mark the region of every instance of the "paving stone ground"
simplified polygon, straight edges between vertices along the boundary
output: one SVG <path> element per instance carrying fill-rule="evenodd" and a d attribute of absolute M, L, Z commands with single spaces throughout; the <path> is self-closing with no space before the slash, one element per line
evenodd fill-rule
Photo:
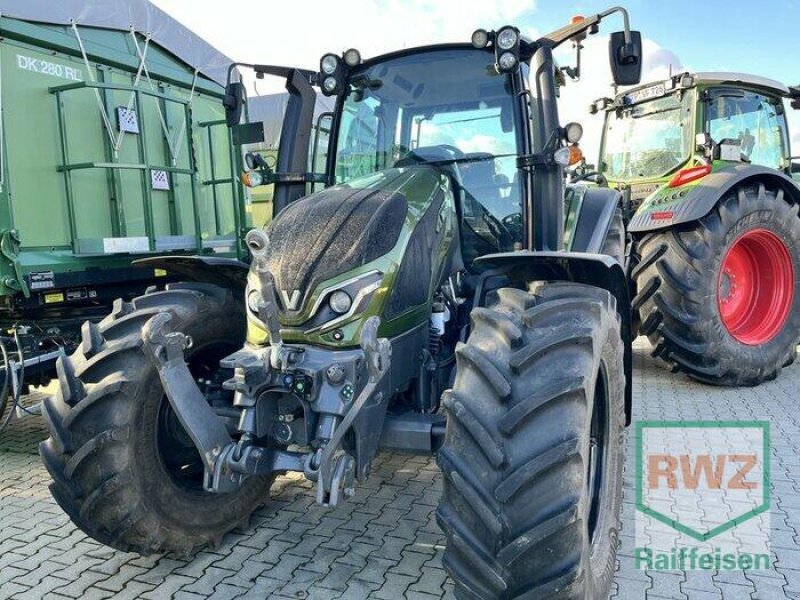
<path fill-rule="evenodd" d="M 442 483 L 433 459 L 395 454 L 379 455 L 369 481 L 359 487 L 355 499 L 333 512 L 315 506 L 312 486 L 298 477 L 284 477 L 275 484 L 272 502 L 257 512 L 249 530 L 230 534 L 218 550 L 201 552 L 190 561 L 168 556 L 141 557 L 105 548 L 78 531 L 53 501 L 47 489 L 48 477 L 36 453 L 37 443 L 46 436 L 41 417 L 32 417 L 16 422 L 0 438 L 0 600 L 142 598 L 187 600 L 247 598 L 379 599 L 383 600 L 453 598 L 453 585 L 442 568 L 443 537 L 435 523 L 434 512 Z M 628 435 L 621 549 L 612 597 L 622 600 L 646 598 L 704 600 L 800 598 L 800 364 L 787 368 L 777 380 L 753 389 L 719 389 L 695 383 L 680 375 L 672 375 L 650 358 L 647 343 L 640 339 L 635 346 L 635 420 L 694 419 L 750 420 L 769 419 L 772 424 L 772 467 L 771 540 L 774 557 L 771 571 L 673 572 L 636 571 L 633 564 L 634 530 L 633 435 Z"/>

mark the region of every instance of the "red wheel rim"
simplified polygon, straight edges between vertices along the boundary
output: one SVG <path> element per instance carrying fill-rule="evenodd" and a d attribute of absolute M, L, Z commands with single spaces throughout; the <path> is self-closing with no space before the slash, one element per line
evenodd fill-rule
<path fill-rule="evenodd" d="M 785 243 L 774 233 L 765 229 L 755 229 L 742 234 L 732 245 L 723 259 L 718 284 L 718 306 L 723 323 L 730 335 L 743 344 L 760 345 L 769 342 L 779 334 L 789 317 L 794 297 L 794 269 L 789 251 Z"/>

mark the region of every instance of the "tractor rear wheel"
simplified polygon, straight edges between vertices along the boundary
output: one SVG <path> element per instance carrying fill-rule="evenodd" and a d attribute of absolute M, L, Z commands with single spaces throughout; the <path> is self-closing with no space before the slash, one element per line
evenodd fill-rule
<path fill-rule="evenodd" d="M 448 416 L 445 442 L 437 457 L 444 476 L 443 496 L 436 517 L 448 540 L 442 563 L 456 583 L 456 597 L 490 599 L 533 598 L 601 598 L 609 595 L 615 566 L 621 505 L 624 425 L 624 398 L 623 349 L 614 298 L 606 290 L 572 283 L 536 283 L 529 292 L 502 288 L 486 308 L 473 309 L 470 339 L 457 348 L 457 372 L 453 389 L 445 392 L 442 401 Z"/>
<path fill-rule="evenodd" d="M 116 301 L 113 313 L 97 325 L 84 323 L 82 344 L 72 356 L 62 356 L 57 363 L 60 391 L 44 402 L 43 411 L 51 437 L 40 445 L 40 453 L 53 480 L 49 489 L 58 503 L 82 531 L 105 545 L 142 554 L 170 552 L 186 556 L 208 545 L 218 545 L 227 531 L 246 525 L 251 514 L 267 497 L 270 480 L 252 477 L 234 494 L 214 494 L 203 491 L 203 464 L 199 454 L 179 422 L 166 397 L 156 369 L 144 352 L 140 329 L 155 315 L 167 311 L 172 312 L 174 329 L 192 337 L 193 343 L 186 357 L 191 371 L 204 386 L 208 401 L 222 413 L 232 405 L 229 393 L 221 389 L 221 381 L 232 375 L 219 368 L 219 360 L 242 347 L 245 333 L 245 314 L 229 290 L 205 284 L 171 284 L 163 291 L 153 291 L 130 302 Z"/>
<path fill-rule="evenodd" d="M 783 191 L 758 182 L 736 188 L 727 194 L 711 213 L 699 221 L 647 236 L 637 243 L 641 260 L 632 273 L 638 292 L 632 304 L 641 314 L 640 332 L 648 336 L 654 347 L 653 354 L 698 380 L 717 385 L 755 385 L 776 377 L 779 370 L 794 359 L 800 335 L 800 220 L 797 206 L 786 202 Z"/>

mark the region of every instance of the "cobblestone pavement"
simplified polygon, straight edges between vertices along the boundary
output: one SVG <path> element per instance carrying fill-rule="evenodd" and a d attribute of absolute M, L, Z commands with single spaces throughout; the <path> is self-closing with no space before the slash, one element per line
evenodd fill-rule
<path fill-rule="evenodd" d="M 32 417 L 15 423 L 0 439 L 0 599 L 129 598 L 221 599 L 236 598 L 372 598 L 392 600 L 452 597 L 452 585 L 441 566 L 443 538 L 433 517 L 442 484 L 433 459 L 386 454 L 378 457 L 370 480 L 359 487 L 355 499 L 333 512 L 314 507 L 311 485 L 293 476 L 276 482 L 273 501 L 257 512 L 249 530 L 228 535 L 219 550 L 200 552 L 191 562 L 167 556 L 143 557 L 113 551 L 92 541 L 74 527 L 50 497 L 47 488 L 48 477 L 36 454 L 36 445 L 45 435 L 41 419 Z M 800 599 L 800 365 L 791 366 L 775 381 L 754 389 L 727 390 L 707 387 L 669 373 L 649 357 L 647 344 L 640 340 L 636 345 L 635 419 L 770 419 L 772 423 L 772 482 L 771 531 L 773 570 L 753 572 L 648 572 L 635 570 L 633 560 L 634 537 L 633 435 L 628 436 L 622 543 L 613 596 L 620 599 L 773 599 L 785 597 Z"/>

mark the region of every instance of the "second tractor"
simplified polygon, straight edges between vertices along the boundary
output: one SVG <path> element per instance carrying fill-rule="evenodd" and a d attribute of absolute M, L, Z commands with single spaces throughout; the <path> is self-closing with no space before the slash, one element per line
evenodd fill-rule
<path fill-rule="evenodd" d="M 766 78 L 738 73 L 684 73 L 624 91 L 615 97 L 598 100 L 592 107 L 606 115 L 598 173 L 606 184 L 623 192 L 625 221 L 630 238 L 628 265 L 635 326 L 652 342 L 655 355 L 700 381 L 725 385 L 755 385 L 772 378 L 795 358 L 800 332 L 800 193 L 793 168 L 784 100 L 797 108 L 800 91 Z"/>

